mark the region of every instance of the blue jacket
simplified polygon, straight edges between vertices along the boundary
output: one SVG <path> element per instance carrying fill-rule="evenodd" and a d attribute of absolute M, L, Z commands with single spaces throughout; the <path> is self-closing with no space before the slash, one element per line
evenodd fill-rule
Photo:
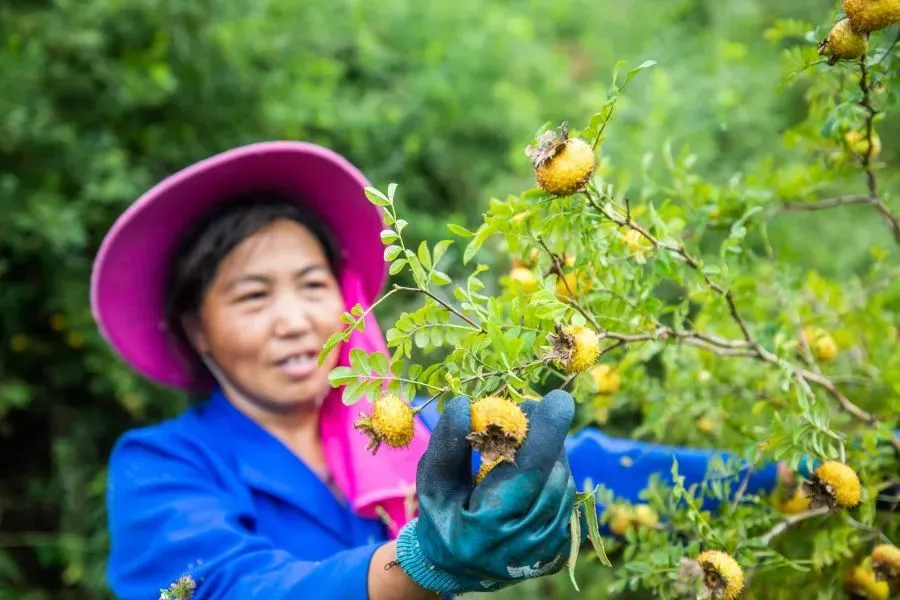
<path fill-rule="evenodd" d="M 127 432 L 119 439 L 110 457 L 107 495 L 111 549 L 108 567 L 108 584 L 116 596 L 124 600 L 158 600 L 161 590 L 187 573 L 200 583 L 194 596 L 195 600 L 263 598 L 270 599 L 330 599 L 367 600 L 368 565 L 375 550 L 389 538 L 381 521 L 357 517 L 331 493 L 324 483 L 281 443 L 233 407 L 220 393 L 214 393 L 208 401 L 171 420 Z M 667 447 L 610 438 L 595 429 L 586 429 L 568 439 L 568 457 L 580 490 L 586 478 L 609 487 L 621 498 L 636 501 L 651 474 L 658 473 L 666 481 L 674 454 L 688 483 L 702 481 L 712 452 Z M 753 476 L 749 491 L 775 485 L 775 467 L 771 466 Z M 430 407 L 419 415 L 432 428 L 439 414 Z"/>

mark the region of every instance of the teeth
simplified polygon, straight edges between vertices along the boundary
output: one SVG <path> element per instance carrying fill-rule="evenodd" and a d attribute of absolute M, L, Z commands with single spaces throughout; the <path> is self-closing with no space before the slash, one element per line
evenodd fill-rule
<path fill-rule="evenodd" d="M 288 358 L 285 362 L 287 364 L 303 364 L 309 362 L 314 358 L 312 354 L 302 354 L 304 355 L 299 355 Z"/>

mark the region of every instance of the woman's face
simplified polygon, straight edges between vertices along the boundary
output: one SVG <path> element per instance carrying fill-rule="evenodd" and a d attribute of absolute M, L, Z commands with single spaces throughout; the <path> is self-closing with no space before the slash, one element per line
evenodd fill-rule
<path fill-rule="evenodd" d="M 321 366 L 316 363 L 326 339 L 343 328 L 340 319 L 344 309 L 340 287 L 329 266 L 324 250 L 311 232 L 302 225 L 290 220 L 280 220 L 272 223 L 238 245 L 225 257 L 203 300 L 194 338 L 197 350 L 210 356 L 224 375 L 248 396 L 247 400 L 268 411 L 280 412 L 319 401 L 329 388 L 328 373 L 337 362 L 337 352 L 332 352 Z"/>

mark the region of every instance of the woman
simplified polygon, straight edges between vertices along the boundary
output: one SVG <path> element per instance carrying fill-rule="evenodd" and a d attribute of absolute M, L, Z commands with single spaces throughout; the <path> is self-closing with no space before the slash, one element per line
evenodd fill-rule
<path fill-rule="evenodd" d="M 572 397 L 560 390 L 525 405 L 532 426 L 515 464 L 496 467 L 478 486 L 473 486 L 467 399 L 455 398 L 442 413 L 422 411 L 412 444 L 403 451 L 367 452 L 367 439 L 353 427 L 367 401 L 346 407 L 326 377 L 334 365 L 347 364 L 350 348 L 387 352 L 382 335 L 373 319 L 319 367 L 315 358 L 330 335 L 342 328 L 341 314 L 357 303 L 368 305 L 377 297 L 387 278 L 380 235 L 382 213 L 364 197 L 365 177 L 332 151 L 307 143 L 267 142 L 237 148 L 202 161 L 168 178 L 146 193 L 119 218 L 103 241 L 92 275 L 92 308 L 102 335 L 129 366 L 154 382 L 204 395 L 204 399 L 173 420 L 127 432 L 115 445 L 109 464 L 108 505 L 111 551 L 108 572 L 110 587 L 120 599 L 147 599 L 186 574 L 196 583 L 194 598 L 434 598 L 441 594 L 490 590 L 561 570 L 569 547 L 569 519 L 577 481 L 603 483 L 625 498 L 634 501 L 652 473 L 667 474 L 674 452 L 688 483 L 703 480 L 711 452 L 680 450 L 608 438 L 594 429 L 567 438 L 574 411 Z M 750 491 L 775 485 L 776 467 L 769 466 L 751 476 Z"/>

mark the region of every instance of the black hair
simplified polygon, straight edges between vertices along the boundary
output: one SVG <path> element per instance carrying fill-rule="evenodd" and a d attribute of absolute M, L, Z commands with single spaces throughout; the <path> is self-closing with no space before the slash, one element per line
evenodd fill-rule
<path fill-rule="evenodd" d="M 196 317 L 205 294 L 217 274 L 221 261 L 240 243 L 276 220 L 287 219 L 305 226 L 316 238 L 324 250 L 331 272 L 337 276 L 341 267 L 338 246 L 331 232 L 319 216 L 282 193 L 266 191 L 258 191 L 234 196 L 220 203 L 195 223 L 181 239 L 170 260 L 165 297 L 165 316 L 167 328 L 188 349 L 194 354 L 182 324 L 183 317 Z"/>

